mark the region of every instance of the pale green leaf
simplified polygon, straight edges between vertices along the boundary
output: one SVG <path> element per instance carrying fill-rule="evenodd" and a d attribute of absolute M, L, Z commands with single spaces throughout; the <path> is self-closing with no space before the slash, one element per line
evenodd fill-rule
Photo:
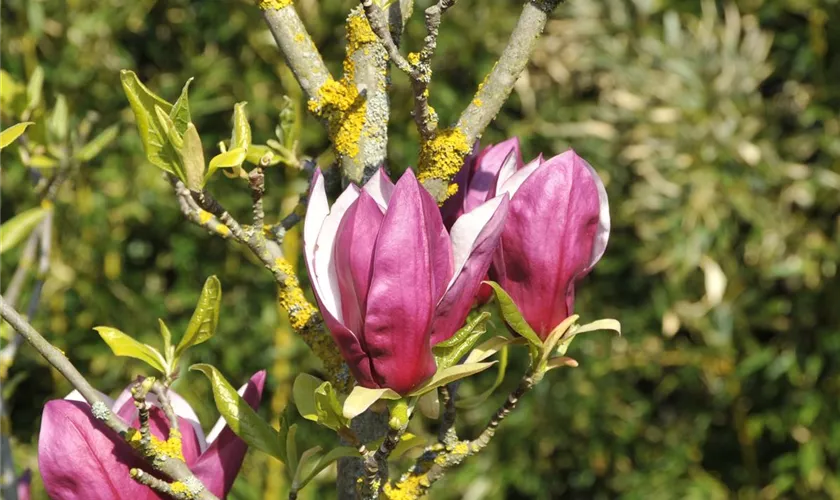
<path fill-rule="evenodd" d="M 298 428 L 297 424 L 293 424 L 289 428 L 286 438 L 285 449 L 285 454 L 286 462 L 289 473 L 293 476 L 294 472 L 298 469 L 299 459 L 297 451 L 296 433 Z"/>
<path fill-rule="evenodd" d="M 30 234 L 48 213 L 50 209 L 41 207 L 36 207 L 20 213 L 8 220 L 0 226 L 0 254 L 13 248 Z"/>
<path fill-rule="evenodd" d="M 13 142 L 21 135 L 25 132 L 26 128 L 35 122 L 23 122 L 11 126 L 0 132 L 0 149 L 3 149 Z"/>
<path fill-rule="evenodd" d="M 349 426 L 349 419 L 343 416 L 343 410 L 337 395 L 330 382 L 323 382 L 315 391 L 314 396 L 316 409 L 318 417 L 318 422 L 326 427 L 336 431 Z"/>
<path fill-rule="evenodd" d="M 388 399 L 392 400 L 401 399 L 400 395 L 391 389 L 385 388 L 372 389 L 360 386 L 355 386 L 345 401 L 343 407 L 343 414 L 346 418 L 350 419 L 354 418 L 365 411 L 378 400 L 383 399 Z"/>
<path fill-rule="evenodd" d="M 172 336 L 170 331 L 168 327 L 163 320 L 159 318 L 159 329 L 164 345 L 164 356 L 167 360 L 173 355 L 171 341 L 172 343 Z"/>
<path fill-rule="evenodd" d="M 209 167 L 205 176 L 204 181 L 206 183 L 216 170 L 220 168 L 232 168 L 241 166 L 247 155 L 247 151 L 243 148 L 235 148 L 219 154 L 214 157 L 210 160 Z"/>
<path fill-rule="evenodd" d="M 461 364 L 438 370 L 433 377 L 409 394 L 411 396 L 420 396 L 439 387 L 475 374 L 485 370 L 497 362 L 491 362 L 466 364 Z"/>
<path fill-rule="evenodd" d="M 129 357 L 143 361 L 165 375 L 168 375 L 165 361 L 162 355 L 154 348 L 138 341 L 117 329 L 110 327 L 101 326 L 94 328 L 111 349 L 114 354 L 118 356 Z"/>
<path fill-rule="evenodd" d="M 262 159 L 265 155 L 269 155 L 270 159 L 265 166 L 273 166 L 279 164 L 282 159 L 281 155 L 276 154 L 271 148 L 265 145 L 261 145 L 251 144 L 247 150 L 246 161 L 255 165 L 260 165 Z"/>
<path fill-rule="evenodd" d="M 400 441 L 390 454 L 391 458 L 399 458 L 408 451 L 417 447 L 425 446 L 426 442 L 425 438 L 406 432 L 400 437 Z"/>
<path fill-rule="evenodd" d="M 167 135 L 166 128 L 155 108 L 160 108 L 168 119 L 168 113 L 172 110 L 173 106 L 152 92 L 140 82 L 134 72 L 123 69 L 120 74 L 122 86 L 134 113 L 143 146 L 149 161 L 158 167 L 175 175 L 184 181 L 184 174 L 177 148 L 173 148 Z M 171 119 L 167 120 L 171 123 Z"/>
<path fill-rule="evenodd" d="M 341 458 L 350 457 L 359 457 L 360 455 L 356 449 L 351 447 L 338 447 L 319 457 L 316 463 L 307 474 L 294 485 L 295 489 L 300 489 L 304 487 L 319 473 L 332 463 Z M 299 470 L 302 470 L 304 466 L 300 465 Z"/>
<path fill-rule="evenodd" d="M 33 155 L 29 160 L 29 166 L 34 168 L 45 169 L 50 169 L 58 167 L 61 163 L 59 161 L 51 157 L 43 155 Z"/>
<path fill-rule="evenodd" d="M 577 335 L 584 333 L 595 331 L 613 331 L 621 335 L 621 326 L 619 321 L 614 319 L 600 319 L 573 329 L 572 330 L 572 335 Z"/>
<path fill-rule="evenodd" d="M 304 373 L 300 373 L 296 378 L 293 385 L 293 397 L 298 411 L 303 418 L 313 421 L 318 421 L 318 416 L 315 401 L 315 391 L 324 381 L 311 375 Z"/>
<path fill-rule="evenodd" d="M 495 354 L 508 345 L 517 345 L 527 343 L 526 339 L 518 338 L 511 338 L 500 336 L 496 336 L 484 342 L 471 351 L 464 363 L 467 364 L 481 362 Z"/>
<path fill-rule="evenodd" d="M 241 102 L 234 105 L 233 126 L 231 141 L 231 149 L 242 148 L 248 151 L 252 141 L 251 130 L 245 108 L 248 102 Z"/>
<path fill-rule="evenodd" d="M 78 160 L 82 162 L 86 162 L 91 160 L 101 153 L 117 136 L 119 132 L 119 125 L 111 125 L 100 133 L 76 152 L 74 156 Z"/>
<path fill-rule="evenodd" d="M 184 135 L 191 120 L 189 104 L 188 91 L 190 85 L 194 78 L 189 78 L 183 87 L 181 93 L 169 112 L 169 117 L 172 121 L 175 129 L 179 135 Z"/>
<path fill-rule="evenodd" d="M 300 478 L 305 468 L 308 468 L 310 460 L 317 456 L 321 451 L 321 446 L 315 446 L 304 451 L 300 457 L 297 466 L 292 475 L 292 489 L 297 490 L 302 487 L 300 483 Z"/>
<path fill-rule="evenodd" d="M 499 284 L 492 281 L 484 281 L 493 288 L 500 310 L 505 321 L 514 331 L 526 339 L 533 345 L 537 347 L 542 347 L 542 342 L 537 334 L 527 323 L 516 305 L 509 295 L 503 290 Z"/>
<path fill-rule="evenodd" d="M 41 103 L 44 79 L 44 70 L 39 66 L 35 68 L 27 84 L 27 98 L 28 100 L 27 109 L 31 110 L 37 107 Z"/>
<path fill-rule="evenodd" d="M 554 349 L 561 341 L 566 342 L 570 340 L 570 337 L 565 335 L 569 330 L 573 328 L 579 316 L 577 315 L 571 315 L 560 323 L 559 325 L 552 330 L 546 338 L 543 351 L 541 357 L 541 362 L 545 361 Z"/>
<path fill-rule="evenodd" d="M 440 406 L 439 395 L 437 391 L 430 391 L 419 397 L 417 401 L 417 407 L 426 418 L 436 420 L 440 417 Z"/>
<path fill-rule="evenodd" d="M 448 367 L 457 363 L 462 357 L 468 353 L 486 331 L 484 323 L 490 317 L 490 313 L 485 311 L 470 321 L 462 328 L 455 333 L 450 339 L 436 344 L 433 348 L 433 353 L 436 360 L 436 364 L 439 369 Z"/>
<path fill-rule="evenodd" d="M 254 411 L 251 407 L 237 392 L 216 368 L 207 364 L 195 364 L 189 370 L 198 370 L 205 374 L 211 382 L 216 407 L 232 431 L 249 445 L 274 457 L 283 460 L 285 454 L 277 432 Z"/>
<path fill-rule="evenodd" d="M 565 367 L 575 367 L 579 366 L 577 361 L 569 357 L 561 356 L 549 359 L 546 364 L 546 372 L 556 368 Z"/>
<path fill-rule="evenodd" d="M 69 113 L 66 98 L 62 95 L 58 95 L 47 123 L 48 130 L 57 143 L 63 142 L 67 136 L 69 124 Z"/>
<path fill-rule="evenodd" d="M 203 187 L 203 183 L 205 174 L 205 162 L 203 150 L 200 138 L 196 128 L 192 123 L 188 123 L 186 131 L 183 136 L 183 144 L 179 152 L 185 169 L 186 183 L 187 187 L 192 190 L 197 190 Z"/>
<path fill-rule="evenodd" d="M 500 353 L 497 377 L 491 387 L 477 395 L 467 399 L 459 399 L 455 404 L 457 408 L 472 409 L 479 406 L 496 391 L 496 389 L 500 386 L 504 379 L 508 362 L 508 350 L 506 345 L 501 348 Z"/>
<path fill-rule="evenodd" d="M 197 304 L 186 331 L 175 351 L 175 356 L 180 356 L 185 349 L 204 342 L 213 336 L 218 324 L 220 306 L 222 295 L 221 284 L 216 276 L 211 276 L 206 280 Z"/>

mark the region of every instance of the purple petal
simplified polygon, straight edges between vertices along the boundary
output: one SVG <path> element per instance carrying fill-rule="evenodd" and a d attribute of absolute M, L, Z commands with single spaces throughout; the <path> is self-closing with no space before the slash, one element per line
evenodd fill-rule
<path fill-rule="evenodd" d="M 16 489 L 18 500 L 31 500 L 31 489 L 32 473 L 31 469 L 26 469 L 17 481 Z"/>
<path fill-rule="evenodd" d="M 472 175 L 463 210 L 468 213 L 491 198 L 495 196 L 497 180 L 503 167 L 515 169 L 521 168 L 522 164 L 521 152 L 518 139 L 514 137 L 487 149 L 482 153 L 477 162 L 477 168 Z"/>
<path fill-rule="evenodd" d="M 466 157 L 463 165 L 459 171 L 451 181 L 459 187 L 455 194 L 446 199 L 440 210 L 445 225 L 448 229 L 464 212 L 464 203 L 468 189 L 473 170 L 477 166 L 476 162 L 477 150 L 479 144 L 477 140 L 472 150 Z"/>
<path fill-rule="evenodd" d="M 544 338 L 551 330 L 572 312 L 573 306 L 574 281 L 588 269 L 598 231 L 601 208 L 597 184 L 581 159 L 569 151 L 549 160 L 537 168 L 519 183 L 517 177 L 525 168 L 505 183 L 502 190 L 514 193 L 491 276 L 497 279 L 518 305 L 528 323 Z"/>
<path fill-rule="evenodd" d="M 146 487 L 130 479 L 129 468 L 145 468 L 144 462 L 134 454 L 131 448 L 101 422 L 94 419 L 90 412 L 90 406 L 85 403 L 75 401 L 55 400 L 47 403 L 44 409 L 39 437 L 38 462 L 46 491 L 51 498 L 65 500 L 138 500 L 162 498 Z"/>
<path fill-rule="evenodd" d="M 385 171 L 384 167 L 380 167 L 367 183 L 364 185 L 363 190 L 373 197 L 380 209 L 384 213 L 390 201 L 394 188 L 394 184 L 390 179 Z"/>
<path fill-rule="evenodd" d="M 380 385 L 405 394 L 434 373 L 435 365 L 429 344 L 431 320 L 434 305 L 431 245 L 429 239 L 422 196 L 425 192 L 411 172 L 407 171 L 397 184 L 381 227 L 375 248 L 372 280 L 369 292 L 364 334 L 364 342 L 373 364 L 375 376 Z"/>
<path fill-rule="evenodd" d="M 419 195 L 423 209 L 423 220 L 427 233 L 431 251 L 433 304 L 438 302 L 445 292 L 452 278 L 454 269 L 454 261 L 452 243 L 449 235 L 443 223 L 437 203 L 431 195 L 421 186 L 419 190 Z M 414 178 L 413 172 L 409 170 L 404 175 L 410 176 L 419 187 L 420 185 Z"/>
<path fill-rule="evenodd" d="M 190 468 L 193 472 L 203 483 L 207 489 L 219 498 L 223 498 L 229 491 L 240 469 L 247 450 L 247 444 L 234 434 L 230 428 L 225 426 L 209 447 Z M 251 377 L 242 396 L 251 407 L 256 410 L 261 400 L 266 374 L 264 370 L 258 372 Z"/>
<path fill-rule="evenodd" d="M 454 250 L 456 271 L 447 291 L 436 307 L 431 340 L 433 345 L 450 338 L 463 324 L 470 310 L 476 295 L 490 265 L 503 229 L 509 203 L 507 195 L 502 195 L 485 203 L 458 219 L 452 229 L 451 234 Z"/>
<path fill-rule="evenodd" d="M 363 332 L 364 317 L 370 283 L 373 252 L 380 225 L 384 216 L 373 197 L 363 190 L 355 203 L 347 210 L 338 228 L 334 253 L 336 271 L 341 298 L 341 307 L 344 323 L 352 332 Z"/>
<path fill-rule="evenodd" d="M 518 138 L 513 137 L 488 149 L 481 159 L 484 162 L 496 172 L 497 182 L 493 185 L 497 188 L 491 193 L 491 197 L 501 193 L 499 187 L 507 181 L 512 175 L 523 167 L 523 163 L 520 146 Z"/>

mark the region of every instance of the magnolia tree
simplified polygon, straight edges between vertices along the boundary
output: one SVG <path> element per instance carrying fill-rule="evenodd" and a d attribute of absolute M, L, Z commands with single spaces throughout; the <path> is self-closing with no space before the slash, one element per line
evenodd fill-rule
<path fill-rule="evenodd" d="M 345 56 L 341 78 L 331 75 L 290 0 L 265 0 L 258 2 L 270 30 L 308 100 L 308 110 L 321 119 L 331 141 L 335 162 L 322 169 L 299 157 L 283 112 L 276 137 L 259 144 L 252 137 L 244 102 L 234 106 L 232 136 L 209 161 L 189 111 L 188 82 L 174 104 L 155 94 L 126 69 L 120 77 L 150 163 L 163 170 L 174 191 L 174 201 L 188 220 L 235 245 L 245 245 L 275 278 L 280 303 L 294 329 L 322 361 L 326 381 L 301 372 L 293 385 L 294 400 L 300 415 L 336 433 L 332 449 L 310 448 L 300 454 L 294 426 L 272 427 L 257 414 L 266 374 L 258 371 L 238 392 L 217 369 L 204 363 L 188 367 L 208 376 L 221 419 L 207 435 L 192 408 L 169 387 L 180 372 L 183 353 L 212 337 L 219 319 L 221 284 L 215 276 L 207 279 L 191 321 L 177 342 L 162 320 L 160 348 L 142 344 L 113 326 L 96 329 L 116 355 L 142 359 L 151 369 L 147 377 L 133 381 L 115 401 L 95 390 L 64 354 L 46 341 L 14 308 L 7 296 L 0 301 L 0 312 L 16 331 L 70 381 L 77 391 L 44 407 L 39 444 L 39 464 L 46 491 L 55 499 L 223 498 L 232 486 L 249 445 L 287 464 L 291 499 L 323 469 L 338 460 L 338 498 L 420 498 L 446 473 L 486 447 L 516 403 L 553 368 L 578 366 L 566 353 L 574 337 L 587 331 L 620 328 L 614 319 L 580 324 L 574 310 L 575 283 L 592 269 L 606 249 L 610 223 L 606 191 L 596 171 L 572 150 L 524 163 L 516 137 L 481 149 L 479 139 L 512 90 L 558 0 L 528 0 L 500 58 L 454 126 L 442 128 L 428 100 L 432 58 L 442 17 L 457 2 L 441 0 L 424 11 L 427 34 L 420 53 L 401 54 L 400 35 L 412 12 L 412 0 L 385 3 L 365 0 L 347 15 Z M 481 404 L 496 390 L 505 373 L 502 368 L 493 387 L 468 401 L 459 400 L 458 381 L 506 360 L 508 349 L 527 350 L 530 362 L 518 385 L 478 435 L 466 438 L 456 433 L 457 403 Z M 409 75 L 414 93 L 414 117 L 421 141 L 419 166 L 392 180 L 386 156 L 391 66 Z M 268 221 L 263 206 L 266 170 L 277 164 L 295 167 L 311 184 L 292 214 Z M 219 169 L 249 190 L 253 208 L 246 225 L 222 206 L 205 186 Z M 302 223 L 305 267 L 312 294 L 307 293 L 281 246 L 285 232 Z M 4 224 L 8 244 L 19 241 L 50 213 L 47 205 Z M 411 418 L 439 419 L 437 438 L 430 442 L 405 431 Z M 395 471 L 389 460 L 412 448 L 421 448 L 409 470 Z M 507 328 L 487 338 L 486 321 L 496 313 Z M 3 132 L 4 147 L 25 132 L 24 122 Z"/>

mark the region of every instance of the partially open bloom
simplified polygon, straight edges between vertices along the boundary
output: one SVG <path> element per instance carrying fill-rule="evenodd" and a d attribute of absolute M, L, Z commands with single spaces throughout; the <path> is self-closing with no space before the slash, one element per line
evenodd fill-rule
<path fill-rule="evenodd" d="M 66 399 L 49 401 L 43 411 L 39 440 L 38 459 L 45 489 L 50 497 L 56 500 L 147 500 L 164 498 L 152 490 L 130 479 L 129 470 L 136 467 L 151 473 L 150 467 L 122 439 L 93 416 L 90 407 L 75 390 Z M 220 418 L 206 439 L 195 413 L 186 401 L 171 390 L 168 396 L 179 420 L 183 458 L 196 477 L 217 497 L 223 498 L 230 489 L 239 471 L 248 446 Z M 114 412 L 135 428 L 139 428 L 139 417 L 130 390 L 126 388 L 115 402 L 103 395 Z M 146 400 L 153 405 L 150 411 L 150 428 L 153 435 L 164 442 L 169 435 L 169 422 L 152 394 Z M 260 401 L 265 379 L 265 371 L 259 371 L 238 391 L 255 410 Z"/>
<path fill-rule="evenodd" d="M 496 172 L 497 179 L 491 195 L 507 193 L 511 198 L 508 216 L 489 276 L 499 283 L 516 303 L 529 325 L 544 339 L 553 329 L 573 312 L 576 281 L 588 273 L 604 253 L 609 238 L 610 222 L 607 194 L 602 182 L 593 168 L 571 149 L 546 161 L 540 157 L 524 165 L 520 158 L 518 140 L 512 139 L 491 149 L 484 156 L 500 162 L 482 166 L 478 169 Z"/>
<path fill-rule="evenodd" d="M 388 387 L 404 395 L 431 376 L 436 367 L 430 346 L 450 337 L 462 326 L 472 304 L 473 298 L 488 268 L 500 236 L 508 205 L 507 196 L 492 198 L 455 222 L 449 234 L 443 224 L 437 204 L 408 169 L 395 186 L 381 170 L 361 189 L 349 186 L 330 208 L 320 171 L 315 173 L 304 228 L 304 246 L 310 279 L 324 319 L 355 378 L 361 385 L 373 388 Z"/>

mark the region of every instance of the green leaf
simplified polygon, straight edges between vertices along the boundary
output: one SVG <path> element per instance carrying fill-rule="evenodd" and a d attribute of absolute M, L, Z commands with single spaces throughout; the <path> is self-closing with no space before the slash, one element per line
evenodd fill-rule
<path fill-rule="evenodd" d="M 162 169 L 175 175 L 184 181 L 184 174 L 177 149 L 172 146 L 167 135 L 167 127 L 161 120 L 161 116 L 155 111 L 156 107 L 161 109 L 171 124 L 168 114 L 174 107 L 152 92 L 140 82 L 134 72 L 123 69 L 120 74 L 122 86 L 135 116 L 142 143 L 148 160 L 153 164 Z"/>
<path fill-rule="evenodd" d="M 67 136 L 69 124 L 69 113 L 66 98 L 62 95 L 58 95 L 54 106 L 47 123 L 48 130 L 56 142 L 63 142 Z"/>
<path fill-rule="evenodd" d="M 560 342 L 558 342 L 556 351 L 563 356 L 566 353 L 573 340 L 580 334 L 594 331 L 609 330 L 617 332 L 620 336 L 621 332 L 621 325 L 616 319 L 602 319 L 580 326 L 571 326 L 567 334 L 563 336 Z M 551 352 L 546 352 L 544 356 L 548 356 Z"/>
<path fill-rule="evenodd" d="M 271 159 L 265 166 L 273 166 L 279 164 L 283 158 L 274 152 L 269 146 L 263 145 L 251 144 L 247 150 L 246 161 L 255 165 L 260 165 L 263 157 L 267 154 L 269 154 Z"/>
<path fill-rule="evenodd" d="M 119 126 L 115 124 L 107 128 L 100 133 L 76 152 L 74 156 L 78 160 L 82 162 L 86 162 L 91 160 L 101 153 L 117 136 L 119 132 Z"/>
<path fill-rule="evenodd" d="M 549 359 L 546 364 L 546 372 L 556 368 L 565 367 L 575 367 L 579 366 L 578 362 L 572 358 L 563 356 L 560 356 Z"/>
<path fill-rule="evenodd" d="M 385 388 L 373 389 L 360 386 L 355 386 L 345 401 L 343 407 L 343 414 L 346 418 L 350 419 L 354 418 L 365 411 L 378 400 L 383 399 L 388 399 L 392 400 L 401 399 L 400 395 L 391 389 Z"/>
<path fill-rule="evenodd" d="M 176 357 L 180 356 L 185 349 L 204 342 L 213 336 L 218 324 L 220 303 L 222 295 L 221 284 L 216 276 L 211 276 L 206 280 L 197 304 L 186 331 L 175 351 Z"/>
<path fill-rule="evenodd" d="M 36 207 L 20 213 L 8 220 L 0 226 L 0 254 L 13 248 L 30 234 L 48 213 L 50 209 L 41 207 Z"/>
<path fill-rule="evenodd" d="M 299 459 L 297 451 L 296 434 L 298 428 L 297 424 L 292 424 L 289 429 L 286 437 L 285 450 L 285 454 L 286 462 L 289 473 L 293 476 L 294 472 L 298 470 Z"/>
<path fill-rule="evenodd" d="M 324 381 L 311 375 L 304 373 L 300 373 L 296 378 L 293 385 L 293 398 L 299 413 L 305 419 L 317 422 L 318 418 L 317 410 L 315 402 L 315 391 Z"/>
<path fill-rule="evenodd" d="M 182 89 L 181 93 L 169 113 L 169 117 L 172 121 L 175 129 L 179 135 L 184 135 L 191 120 L 189 104 L 188 91 L 190 84 L 194 78 L 190 77 L 186 82 Z"/>
<path fill-rule="evenodd" d="M 169 144 L 175 151 L 179 159 L 181 159 L 181 150 L 183 147 L 183 136 L 178 133 L 174 123 L 169 115 L 159 106 L 155 105 L 154 108 L 154 112 L 158 120 L 165 137 Z"/>
<path fill-rule="evenodd" d="M 203 150 L 200 137 L 195 126 L 191 123 L 188 123 L 186 131 L 183 136 L 183 144 L 179 152 L 185 170 L 186 182 L 187 187 L 192 190 L 197 190 L 204 186 L 205 172 L 206 167 Z"/>
<path fill-rule="evenodd" d="M 29 162 L 29 166 L 34 168 L 45 169 L 50 169 L 58 167 L 61 163 L 57 160 L 48 156 L 42 155 L 35 155 L 30 158 Z"/>
<path fill-rule="evenodd" d="M 233 126 L 231 141 L 231 149 L 241 148 L 248 150 L 251 145 L 252 139 L 251 130 L 245 108 L 248 102 L 241 102 L 234 105 Z"/>
<path fill-rule="evenodd" d="M 431 391 L 424 394 L 418 398 L 416 406 L 426 418 L 437 420 L 440 415 L 440 406 L 439 395 L 437 391 Z"/>
<path fill-rule="evenodd" d="M 163 320 L 159 318 L 159 328 L 160 334 L 163 340 L 164 346 L 164 356 L 168 361 L 173 355 L 171 342 L 172 340 L 172 336 L 170 331 L 168 327 Z"/>
<path fill-rule="evenodd" d="M 315 404 L 318 417 L 318 422 L 322 425 L 336 431 L 349 426 L 349 419 L 343 416 L 343 411 L 342 406 L 335 391 L 330 382 L 323 382 L 315 391 L 314 396 Z"/>
<path fill-rule="evenodd" d="M 27 86 L 27 98 L 28 100 L 27 109 L 32 110 L 38 106 L 41 102 L 42 96 L 44 77 L 43 67 L 37 66 L 30 77 Z"/>
<path fill-rule="evenodd" d="M 490 396 L 494 393 L 496 389 L 500 386 L 504 379 L 508 362 L 508 353 L 507 344 L 506 346 L 501 347 L 497 377 L 491 387 L 486 390 L 482 393 L 468 399 L 461 399 L 455 402 L 456 408 L 472 409 L 479 406 Z"/>
<path fill-rule="evenodd" d="M 445 368 L 456 364 L 462 357 L 468 353 L 486 331 L 484 323 L 490 317 L 490 313 L 485 311 L 480 314 L 455 333 L 450 339 L 437 344 L 433 347 L 433 351 L 438 369 Z"/>
<path fill-rule="evenodd" d="M 216 368 L 207 364 L 196 364 L 189 368 L 204 373 L 210 380 L 217 409 L 233 432 L 249 445 L 273 457 L 284 460 L 285 454 L 277 432 L 268 423 L 261 419 L 251 407 L 237 392 Z M 290 431 L 290 436 L 294 435 Z"/>
<path fill-rule="evenodd" d="M 308 467 L 308 462 L 320 453 L 322 448 L 319 446 L 315 446 L 304 451 L 301 455 L 297 466 L 292 475 L 292 483 L 291 487 L 293 490 L 297 490 L 301 487 L 300 482 L 300 476 L 302 475 L 303 469 Z"/>
<path fill-rule="evenodd" d="M 465 361 L 465 364 L 481 362 L 495 354 L 507 346 L 514 345 L 527 344 L 526 340 L 522 338 L 511 338 L 500 336 L 495 336 L 476 347 L 469 355 Z"/>
<path fill-rule="evenodd" d="M 25 132 L 26 128 L 35 122 L 23 122 L 11 126 L 0 132 L 0 149 L 3 149 L 13 142 L 21 135 Z"/>
<path fill-rule="evenodd" d="M 168 375 L 164 357 L 154 348 L 138 341 L 117 329 L 110 327 L 100 326 L 94 328 L 111 349 L 114 354 L 118 356 L 129 357 L 143 361 L 165 375 Z"/>
<path fill-rule="evenodd" d="M 571 340 L 571 336 L 567 336 L 566 333 L 571 329 L 572 329 L 579 317 L 578 315 L 571 315 L 563 321 L 549 333 L 544 344 L 544 348 L 541 357 L 541 362 L 545 361 L 554 349 L 562 340 L 567 346 Z"/>
<path fill-rule="evenodd" d="M 411 396 L 420 396 L 439 387 L 455 381 L 475 374 L 485 370 L 497 362 L 492 362 L 465 364 L 461 364 L 438 370 L 433 377 L 409 394 Z"/>
<path fill-rule="evenodd" d="M 319 457 L 315 464 L 303 479 L 298 480 L 298 474 L 295 478 L 296 483 L 293 482 L 293 487 L 298 490 L 304 487 L 316 476 L 323 470 L 332 463 L 341 458 L 350 457 L 360 457 L 359 453 L 355 448 L 349 447 L 338 447 Z M 298 470 L 302 470 L 306 466 L 302 463 Z M 392 455 L 397 450 L 395 449 Z"/>
<path fill-rule="evenodd" d="M 516 305 L 509 295 L 503 290 L 499 284 L 492 281 L 484 281 L 493 288 L 500 310 L 505 321 L 514 331 L 523 337 L 536 347 L 542 347 L 542 342 L 539 337 L 523 318 L 521 313 Z"/>
<path fill-rule="evenodd" d="M 220 168 L 232 168 L 241 166 L 247 155 L 247 151 L 243 148 L 236 148 L 217 155 L 211 159 L 204 181 L 206 183 L 216 170 Z"/>

